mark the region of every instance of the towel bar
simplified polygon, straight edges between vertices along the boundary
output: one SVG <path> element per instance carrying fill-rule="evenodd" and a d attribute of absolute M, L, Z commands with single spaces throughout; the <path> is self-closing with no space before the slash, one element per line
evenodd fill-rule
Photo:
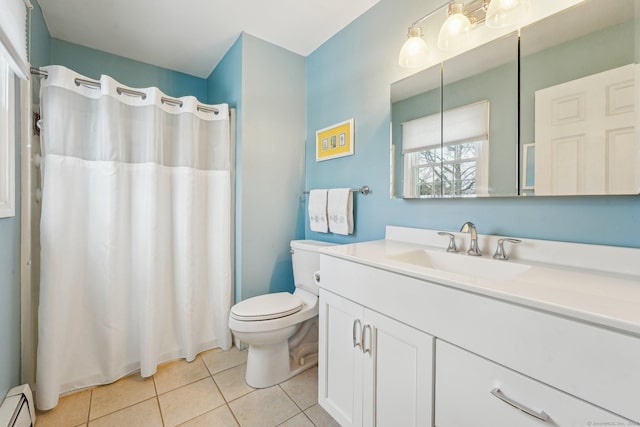
<path fill-rule="evenodd" d="M 351 192 L 357 192 L 364 195 L 368 195 L 370 192 L 370 191 L 369 187 L 365 185 L 360 188 L 356 189 L 350 189 Z M 304 194 L 309 194 L 310 192 L 311 191 L 307 190 L 302 193 Z"/>

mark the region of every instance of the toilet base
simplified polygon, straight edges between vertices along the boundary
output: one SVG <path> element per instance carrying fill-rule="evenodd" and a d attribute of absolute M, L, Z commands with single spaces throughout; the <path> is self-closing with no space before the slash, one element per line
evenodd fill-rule
<path fill-rule="evenodd" d="M 281 382 L 289 378 L 290 367 L 289 366 L 289 350 L 287 341 L 265 346 L 251 345 L 249 347 L 246 374 L 246 381 L 249 386 L 256 388 L 264 388 L 272 386 Z"/>
<path fill-rule="evenodd" d="M 266 388 L 280 383 L 318 364 L 318 353 L 317 317 L 305 322 L 290 339 L 272 344 L 249 344 L 247 366 L 245 379 L 248 385 L 255 388 Z"/>
<path fill-rule="evenodd" d="M 306 357 L 304 365 L 300 366 L 291 366 L 289 356 L 288 346 L 285 342 L 284 345 L 278 345 L 278 349 L 271 349 L 266 352 L 271 355 L 275 355 L 272 360 L 270 357 L 264 357 L 266 349 L 261 349 L 255 346 L 250 346 L 247 363 L 247 367 L 245 379 L 247 384 L 254 388 L 267 388 L 285 381 L 298 374 L 317 365 L 318 357 L 317 353 Z"/>

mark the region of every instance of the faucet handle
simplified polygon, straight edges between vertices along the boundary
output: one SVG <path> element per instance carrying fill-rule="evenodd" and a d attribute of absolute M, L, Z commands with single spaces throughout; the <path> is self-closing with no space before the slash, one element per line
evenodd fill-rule
<path fill-rule="evenodd" d="M 506 252 L 504 248 L 504 242 L 508 242 L 514 244 L 522 243 L 520 239 L 506 238 L 502 238 L 498 240 L 498 242 L 497 247 L 495 253 L 494 252 L 493 257 L 494 259 L 503 260 L 508 260 L 509 256 Z"/>
<path fill-rule="evenodd" d="M 459 252 L 458 248 L 457 247 L 454 234 L 447 232 L 442 231 L 438 232 L 438 235 L 444 236 L 448 236 L 450 240 L 448 246 L 446 250 L 448 252 L 455 252 L 455 253 Z"/>

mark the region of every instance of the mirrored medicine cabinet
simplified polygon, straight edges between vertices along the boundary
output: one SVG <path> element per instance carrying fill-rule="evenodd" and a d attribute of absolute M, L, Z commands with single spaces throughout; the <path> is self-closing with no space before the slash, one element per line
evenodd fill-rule
<path fill-rule="evenodd" d="M 412 198 L 498 197 L 502 196 L 640 194 L 640 145 L 638 132 L 640 91 L 637 81 L 640 74 L 640 39 L 639 2 L 634 0 L 587 0 L 577 5 L 537 22 L 499 38 L 414 74 L 391 85 L 391 197 Z"/>

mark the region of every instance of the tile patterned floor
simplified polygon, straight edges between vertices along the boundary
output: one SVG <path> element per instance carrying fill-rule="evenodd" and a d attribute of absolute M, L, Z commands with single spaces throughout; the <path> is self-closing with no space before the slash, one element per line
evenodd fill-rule
<path fill-rule="evenodd" d="M 61 398 L 57 407 L 50 411 L 38 412 L 36 427 L 120 427 L 125 426 L 148 427 L 199 426 L 268 427 L 285 426 L 290 427 L 339 426 L 317 403 L 317 368 L 310 369 L 283 383 L 266 389 L 253 389 L 244 382 L 247 352 L 233 348 L 228 351 L 216 349 L 202 353 L 191 363 L 182 360 L 167 363 L 160 366 L 157 373 L 151 378 L 142 378 L 138 375 L 129 376 L 108 385 L 91 388 Z"/>

